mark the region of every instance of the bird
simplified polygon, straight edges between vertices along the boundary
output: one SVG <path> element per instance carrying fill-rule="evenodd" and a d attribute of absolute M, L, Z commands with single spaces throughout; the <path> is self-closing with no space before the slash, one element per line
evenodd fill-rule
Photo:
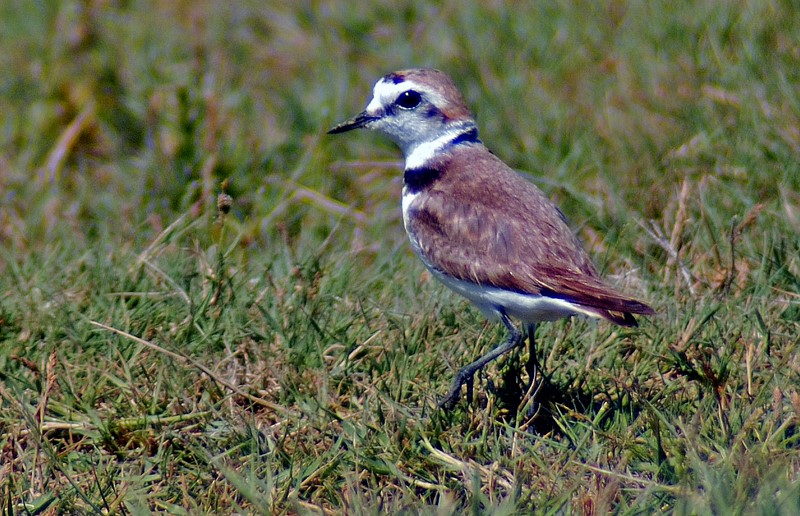
<path fill-rule="evenodd" d="M 526 367 L 532 383 L 536 368 L 534 333 L 538 323 L 579 315 L 608 320 L 620 326 L 638 326 L 634 314 L 655 315 L 653 308 L 616 290 L 603 281 L 560 209 L 536 186 L 497 157 L 480 140 L 475 119 L 454 81 L 444 72 L 431 68 L 414 68 L 388 73 L 375 83 L 370 101 L 362 112 L 328 130 L 331 135 L 362 128 L 381 133 L 398 145 L 405 158 L 402 194 L 402 220 L 413 250 L 435 279 L 473 303 L 488 320 L 500 320 L 509 333 L 506 339 L 456 373 L 449 391 L 438 403 L 445 411 L 456 407 L 465 385 L 467 401 L 471 403 L 474 375 L 491 361 L 524 345 L 525 336 L 512 320 L 520 320 L 529 340 L 529 356 Z"/>

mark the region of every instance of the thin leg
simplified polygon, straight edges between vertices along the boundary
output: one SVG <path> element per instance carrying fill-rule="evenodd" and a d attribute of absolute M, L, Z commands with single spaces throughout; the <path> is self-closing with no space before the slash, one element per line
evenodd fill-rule
<path fill-rule="evenodd" d="M 529 342 L 529 356 L 526 365 L 526 370 L 529 376 L 530 381 L 533 382 L 537 372 L 540 368 L 536 355 L 535 342 L 535 331 L 536 327 L 535 323 L 529 323 L 527 326 L 527 334 Z"/>
<path fill-rule="evenodd" d="M 525 390 L 526 394 L 523 398 L 520 410 L 526 403 L 530 403 L 527 414 L 528 419 L 532 419 L 541 408 L 541 404 L 536 400 L 536 396 L 542 388 L 548 382 L 547 378 L 541 374 L 542 369 L 536 356 L 536 324 L 529 322 L 526 328 L 528 333 L 528 360 L 525 364 L 525 369 L 528 373 L 528 386 Z"/>
<path fill-rule="evenodd" d="M 439 402 L 439 407 L 448 410 L 454 407 L 460 398 L 461 394 L 461 387 L 466 384 L 467 386 L 467 397 L 471 402 L 472 396 L 472 387 L 474 374 L 490 362 L 511 350 L 519 346 L 523 343 L 523 337 L 521 333 L 513 324 L 507 315 L 501 312 L 500 315 L 501 320 L 509 331 L 509 336 L 504 342 L 497 346 L 474 362 L 460 369 L 456 375 L 451 389 L 445 397 Z"/>
<path fill-rule="evenodd" d="M 535 341 L 535 331 L 536 327 L 535 323 L 528 323 L 526 328 L 529 342 L 529 356 L 525 367 L 529 378 L 529 382 L 525 390 L 526 394 L 523 400 L 523 404 L 529 401 L 533 401 L 528 408 L 527 417 L 532 418 L 539 409 L 539 405 L 535 400 L 536 393 L 538 392 L 538 387 L 534 391 L 534 383 L 537 381 L 538 373 L 541 369 L 536 356 Z"/>

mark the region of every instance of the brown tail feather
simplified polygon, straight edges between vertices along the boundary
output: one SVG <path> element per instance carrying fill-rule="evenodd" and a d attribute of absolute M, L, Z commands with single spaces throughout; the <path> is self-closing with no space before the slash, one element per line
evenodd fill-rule
<path fill-rule="evenodd" d="M 656 311 L 646 304 L 636 300 L 624 297 L 613 292 L 597 292 L 592 295 L 575 295 L 571 293 L 561 293 L 546 289 L 542 289 L 541 294 L 545 296 L 564 300 L 581 306 L 603 318 L 622 326 L 633 327 L 639 325 L 632 314 L 655 315 Z"/>

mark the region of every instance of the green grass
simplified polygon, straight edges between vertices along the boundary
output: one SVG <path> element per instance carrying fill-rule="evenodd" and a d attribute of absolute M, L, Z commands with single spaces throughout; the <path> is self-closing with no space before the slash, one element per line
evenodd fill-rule
<path fill-rule="evenodd" d="M 800 11 L 790 2 L 539 2 L 507 9 L 498 4 L 379 2 L 357 8 L 346 2 L 11 2 L 0 4 L 0 404 L 0 505 L 4 514 L 179 512 L 183 513 L 588 513 L 795 514 L 800 511 L 800 131 Z M 579 319 L 540 325 L 537 345 L 551 382 L 538 394 L 539 416 L 529 422 L 517 408 L 519 356 L 488 366 L 476 383 L 477 400 L 446 415 L 434 408 L 458 368 L 504 337 L 500 325 L 485 323 L 475 309 L 433 281 L 407 247 L 399 214 L 400 154 L 390 143 L 369 134 L 327 137 L 325 130 L 363 107 L 378 76 L 408 66 L 436 66 L 452 74 L 477 116 L 483 139 L 495 153 L 536 182 L 561 206 L 607 279 L 658 308 L 659 315 L 630 330 Z M 215 197 L 224 190 L 234 198 L 230 214 L 218 212 Z"/>

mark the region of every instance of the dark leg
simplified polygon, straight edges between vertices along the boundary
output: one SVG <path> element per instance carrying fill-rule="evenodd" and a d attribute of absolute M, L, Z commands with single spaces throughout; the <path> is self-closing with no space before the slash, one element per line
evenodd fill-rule
<path fill-rule="evenodd" d="M 540 402 L 536 401 L 537 395 L 540 391 L 548 382 L 548 378 L 542 374 L 542 369 L 537 358 L 535 346 L 535 329 L 536 325 L 530 322 L 527 326 L 527 331 L 529 342 L 529 356 L 525 367 L 529 377 L 529 381 L 523 401 L 523 404 L 530 402 L 527 414 L 527 418 L 533 418 L 539 411 L 541 407 Z"/>
<path fill-rule="evenodd" d="M 527 334 L 529 342 L 529 356 L 526 365 L 526 370 L 529 376 L 530 381 L 533 382 L 537 372 L 540 368 L 536 355 L 535 342 L 535 331 L 536 327 L 535 323 L 529 323 L 527 326 Z"/>
<path fill-rule="evenodd" d="M 439 402 L 439 407 L 448 410 L 454 407 L 460 398 L 461 394 L 461 387 L 466 384 L 467 386 L 467 397 L 471 402 L 472 396 L 472 387 L 474 374 L 490 362 L 511 350 L 519 346 L 523 343 L 523 337 L 521 333 L 513 324 L 507 315 L 501 312 L 500 317 L 510 334 L 505 341 L 474 362 L 460 369 L 456 375 L 451 389 L 445 397 Z"/>

